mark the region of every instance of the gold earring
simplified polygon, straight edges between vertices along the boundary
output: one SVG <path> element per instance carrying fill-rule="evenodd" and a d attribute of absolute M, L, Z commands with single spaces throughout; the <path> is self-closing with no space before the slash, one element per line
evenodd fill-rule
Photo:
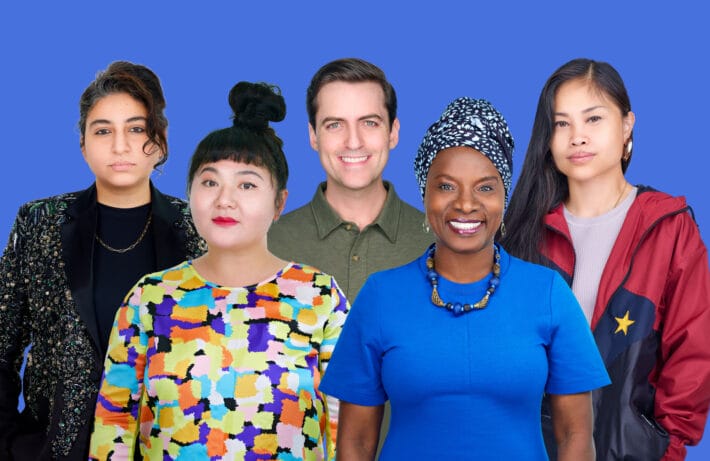
<path fill-rule="evenodd" d="M 623 157 L 623 161 L 627 161 L 630 159 L 632 151 L 633 146 L 633 142 L 632 139 L 629 139 L 626 144 L 625 154 Z"/>

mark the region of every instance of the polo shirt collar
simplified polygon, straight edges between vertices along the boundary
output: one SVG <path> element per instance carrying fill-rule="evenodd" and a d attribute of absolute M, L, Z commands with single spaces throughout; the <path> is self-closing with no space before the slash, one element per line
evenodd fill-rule
<path fill-rule="evenodd" d="M 326 182 L 322 182 L 318 187 L 311 202 L 311 206 L 313 213 L 319 238 L 323 239 L 340 226 L 347 224 L 328 203 L 325 197 Z M 401 201 L 396 193 L 393 185 L 387 181 L 382 181 L 387 191 L 387 195 L 383 208 L 375 221 L 370 227 L 378 227 L 383 233 L 392 243 L 396 242 L 401 206 Z"/>

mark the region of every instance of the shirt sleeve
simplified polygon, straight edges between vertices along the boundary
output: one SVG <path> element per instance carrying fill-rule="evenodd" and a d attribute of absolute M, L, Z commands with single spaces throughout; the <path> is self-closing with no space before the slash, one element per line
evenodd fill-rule
<path fill-rule="evenodd" d="M 383 404 L 387 399 L 381 380 L 381 372 L 383 351 L 380 340 L 380 330 L 378 311 L 383 308 L 378 303 L 378 289 L 376 280 L 370 277 L 359 293 L 348 316 L 320 388 L 326 393 L 347 402 L 365 406 L 375 406 Z"/>
<path fill-rule="evenodd" d="M 117 312 L 109 341 L 103 379 L 100 388 L 95 413 L 94 428 L 90 445 L 90 458 L 97 460 L 129 460 L 133 458 L 139 426 L 141 398 L 143 391 L 143 381 L 148 339 L 141 317 L 141 311 L 146 312 L 141 306 L 145 295 L 141 280 L 127 296 L 124 302 Z"/>
<path fill-rule="evenodd" d="M 330 313 L 324 327 L 324 333 L 319 354 L 319 363 L 321 375 L 324 375 L 336 344 L 340 336 L 348 312 L 350 308 L 349 304 L 334 278 L 331 277 L 330 303 L 331 307 Z M 326 404 L 329 423 L 326 432 L 325 441 L 327 445 L 328 459 L 335 459 L 335 446 L 337 435 L 337 427 L 339 411 L 339 402 L 337 398 L 326 395 Z"/>
<path fill-rule="evenodd" d="M 24 348 L 29 344 L 29 331 L 27 285 L 22 273 L 23 259 L 22 245 L 25 240 L 26 228 L 26 205 L 21 208 L 13 225 L 6 247 L 0 260 L 0 458 L 10 457 L 9 452 L 10 438 L 17 423 L 18 411 L 18 402 L 21 389 L 20 369 L 22 364 Z"/>
<path fill-rule="evenodd" d="M 673 255 L 660 311 L 662 316 L 661 341 L 661 355 L 656 372 L 655 416 L 657 421 L 670 435 L 670 444 L 663 461 L 685 459 L 685 444 L 696 445 L 702 437 L 710 402 L 710 307 L 710 273 L 707 250 L 701 239 L 696 225 L 688 213 L 678 216 L 679 221 Z"/>
<path fill-rule="evenodd" d="M 571 394 L 589 391 L 609 384 L 610 380 L 582 310 L 572 291 L 556 272 L 551 285 L 550 300 L 551 325 L 548 349 L 548 378 L 545 391 L 551 394 Z"/>

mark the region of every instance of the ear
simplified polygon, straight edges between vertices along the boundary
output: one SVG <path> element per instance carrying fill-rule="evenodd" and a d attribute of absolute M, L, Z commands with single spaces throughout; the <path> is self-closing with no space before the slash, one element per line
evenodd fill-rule
<path fill-rule="evenodd" d="M 395 148 L 398 144 L 399 136 L 400 123 L 398 118 L 395 118 L 392 124 L 389 136 L 389 149 L 391 150 Z"/>
<path fill-rule="evenodd" d="M 81 136 L 80 141 L 80 147 L 82 154 L 82 155 L 86 161 L 85 139 L 84 136 Z"/>
<path fill-rule="evenodd" d="M 276 203 L 277 208 L 274 217 L 273 222 L 277 221 L 282 213 L 283 213 L 288 195 L 288 190 L 284 189 L 284 190 L 277 194 Z"/>
<path fill-rule="evenodd" d="M 622 123 L 624 142 L 626 143 L 631 135 L 635 122 L 635 114 L 630 110 L 627 115 L 622 119 Z"/>
<path fill-rule="evenodd" d="M 309 130 L 309 141 L 312 148 L 314 150 L 317 152 L 319 151 L 318 146 L 318 142 L 315 130 L 315 129 L 309 122 L 308 126 Z"/>

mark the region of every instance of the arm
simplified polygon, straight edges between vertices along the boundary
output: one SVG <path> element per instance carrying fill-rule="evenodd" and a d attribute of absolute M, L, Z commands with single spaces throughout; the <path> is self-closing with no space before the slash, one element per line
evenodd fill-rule
<path fill-rule="evenodd" d="M 17 424 L 18 412 L 18 401 L 21 390 L 20 368 L 22 363 L 24 350 L 29 342 L 29 329 L 27 287 L 21 270 L 23 266 L 22 255 L 22 248 L 26 232 L 24 206 L 20 211 L 13 226 L 7 245 L 0 260 L 0 459 L 10 458 L 9 452 L 14 430 Z"/>
<path fill-rule="evenodd" d="M 99 460 L 107 460 L 132 459 L 136 443 L 143 385 L 144 370 L 146 362 L 147 336 L 142 328 L 140 303 L 142 291 L 139 285 L 128 295 L 125 302 L 118 310 L 109 341 L 104 374 L 99 393 L 95 412 L 94 427 L 90 444 L 90 459 Z"/>
<path fill-rule="evenodd" d="M 670 443 L 663 461 L 679 461 L 685 459 L 685 444 L 697 444 L 702 436 L 710 401 L 710 338 L 707 333 L 710 329 L 710 276 L 707 251 L 701 239 L 696 226 L 688 214 L 680 215 L 681 223 L 678 230 L 661 307 L 661 356 L 657 368 L 651 376 L 652 381 L 656 374 L 655 416 L 657 421 L 670 435 Z"/>
<path fill-rule="evenodd" d="M 369 461 L 374 459 L 379 440 L 380 428 L 384 405 L 374 406 L 362 406 L 342 401 L 340 406 L 339 433 L 337 444 L 337 461 Z"/>
<path fill-rule="evenodd" d="M 595 452 L 592 433 L 593 419 L 591 392 L 585 392 L 576 394 L 562 395 L 550 395 L 553 428 L 558 448 L 558 461 L 595 461 Z"/>
<path fill-rule="evenodd" d="M 335 280 L 331 278 L 331 287 L 330 291 L 331 295 L 331 309 L 324 327 L 323 338 L 319 353 L 319 362 L 321 375 L 324 375 L 336 344 L 340 336 L 348 312 L 350 308 L 349 304 L 345 296 L 339 288 Z M 339 399 L 330 396 L 326 396 L 327 413 L 329 422 L 326 432 L 327 452 L 328 459 L 333 459 L 335 454 L 335 446 L 337 439 L 337 434 L 339 414 Z"/>

